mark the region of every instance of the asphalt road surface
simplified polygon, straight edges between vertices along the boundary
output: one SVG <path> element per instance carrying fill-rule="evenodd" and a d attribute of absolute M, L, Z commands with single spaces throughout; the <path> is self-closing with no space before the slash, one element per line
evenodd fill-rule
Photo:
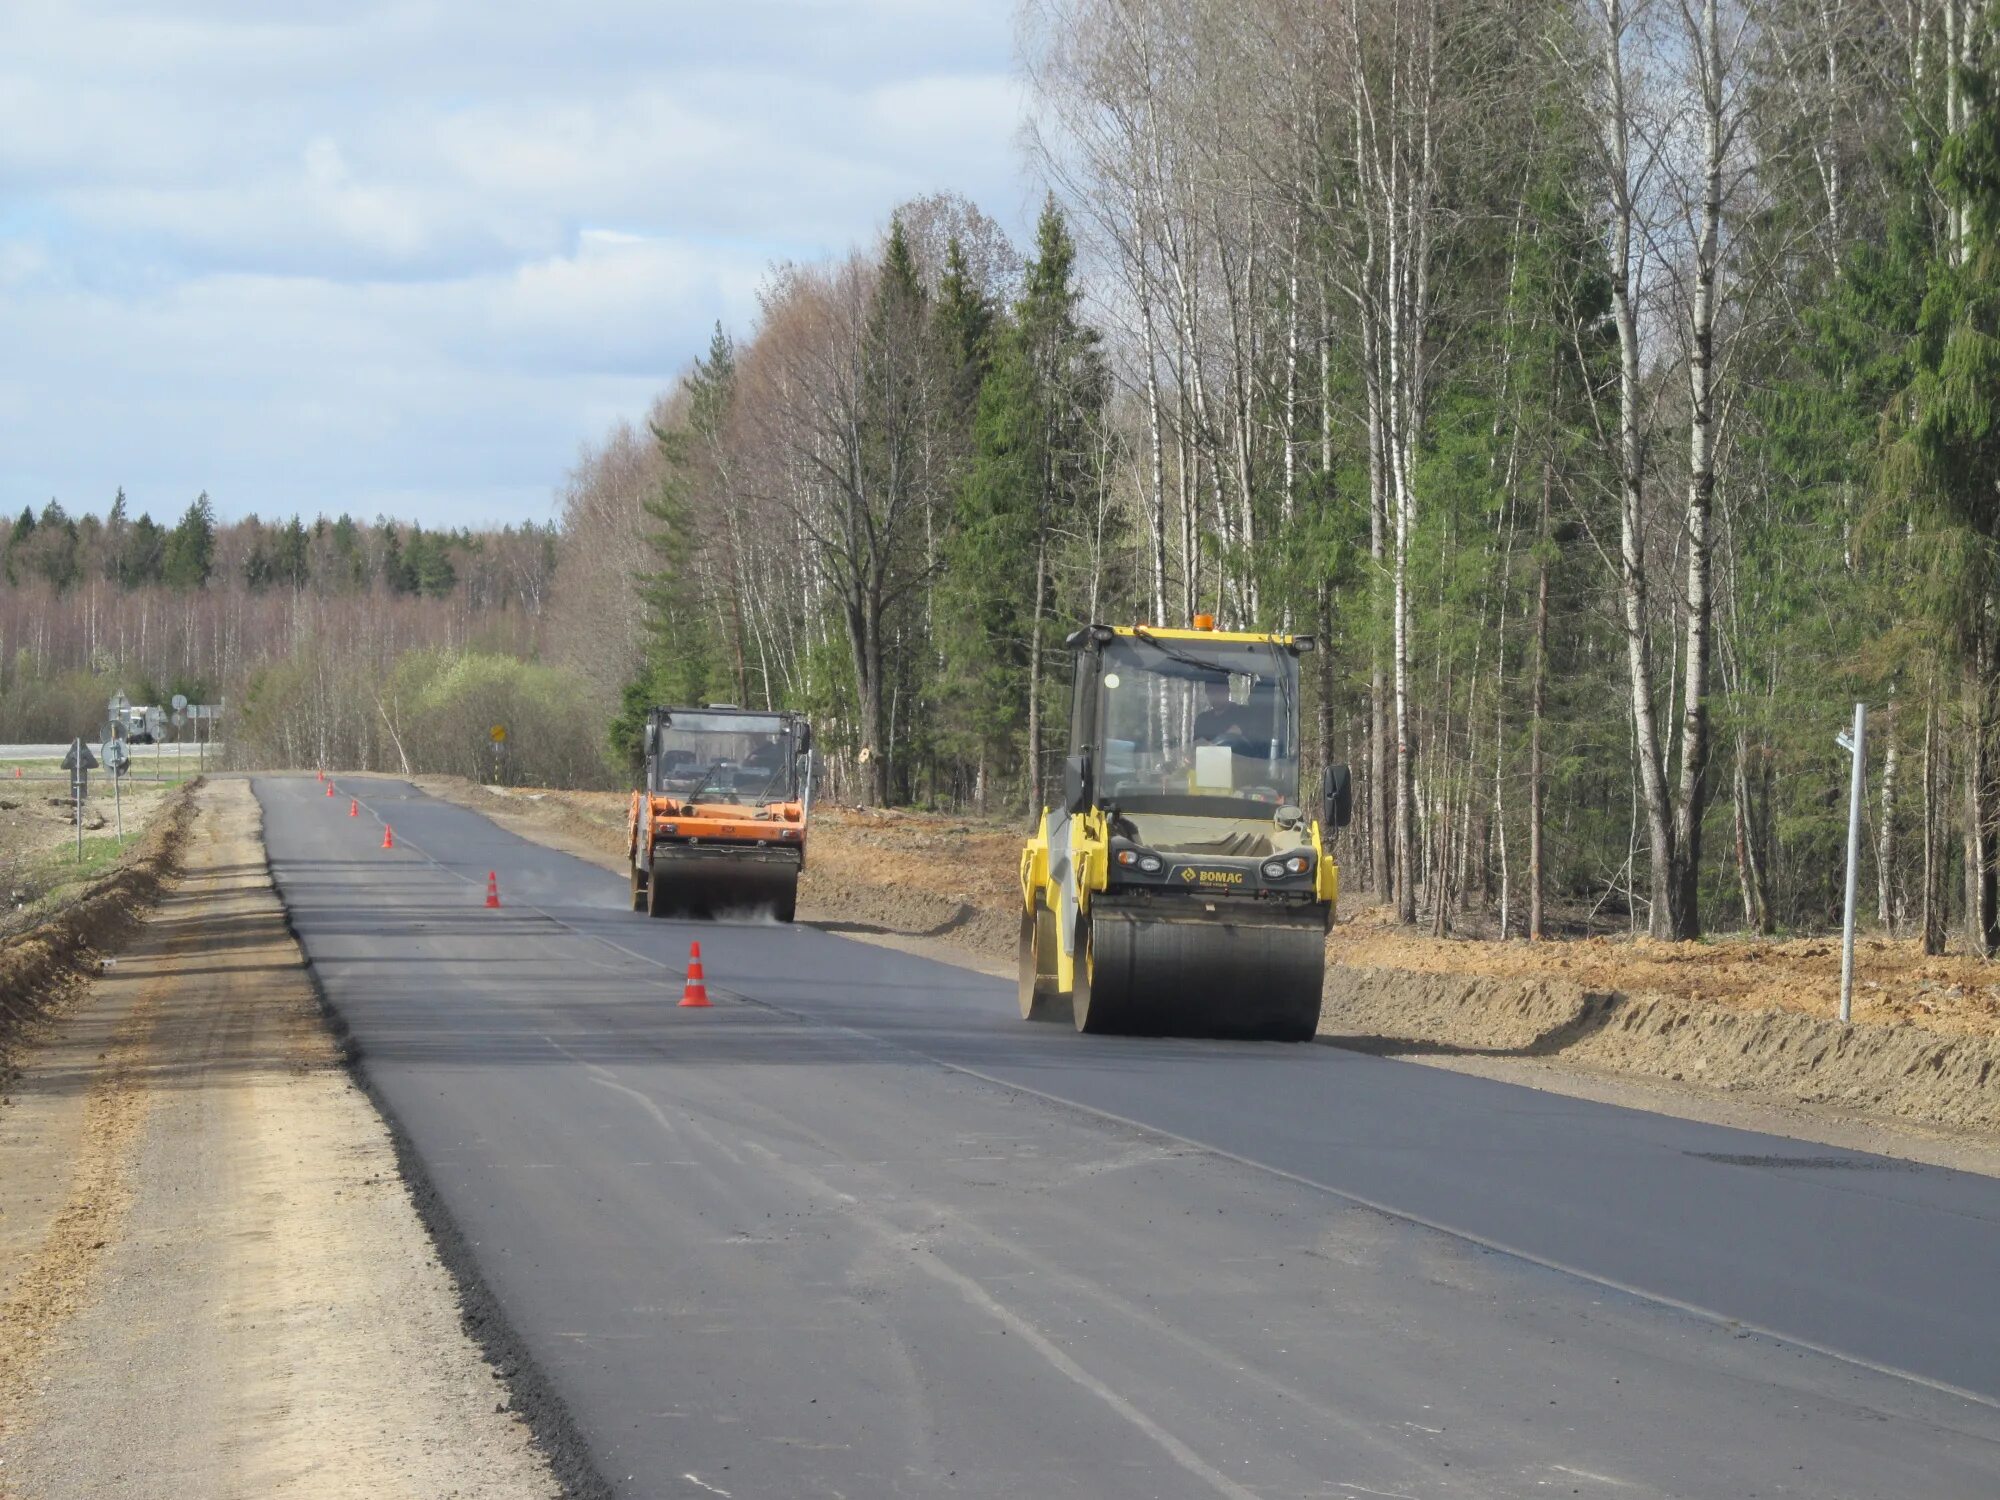
<path fill-rule="evenodd" d="M 365 1078 L 416 1156 L 474 1269 L 610 1490 L 631 1496 L 1392 1497 L 2000 1496 L 2000 1182 L 1635 1112 L 1320 1046 L 1090 1038 L 1017 1020 L 1010 984 L 802 925 L 671 923 L 629 913 L 623 881 L 390 780 L 257 782 L 277 882 L 328 1000 L 351 1033 Z M 677 1009 L 689 939 L 700 938 L 715 1008 Z M 499 873 L 503 909 L 483 908 L 487 870 Z"/>

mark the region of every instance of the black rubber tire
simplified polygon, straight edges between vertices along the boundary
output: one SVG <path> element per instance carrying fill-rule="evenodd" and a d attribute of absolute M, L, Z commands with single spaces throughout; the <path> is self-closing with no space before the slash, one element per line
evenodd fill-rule
<path fill-rule="evenodd" d="M 631 910 L 635 912 L 645 912 L 648 906 L 647 891 L 647 882 L 642 880 L 641 867 L 635 857 L 630 864 L 630 882 Z"/>
<path fill-rule="evenodd" d="M 1039 906 L 1034 913 L 1022 912 L 1017 949 L 1017 998 L 1022 1019 L 1035 1022 L 1059 1021 L 1068 1017 L 1069 1009 L 1058 989 L 1054 967 L 1055 922 L 1053 913 Z"/>
<path fill-rule="evenodd" d="M 645 909 L 649 917 L 660 919 L 671 915 L 670 910 L 663 901 L 660 894 L 662 885 L 657 864 L 649 873 L 646 884 L 645 899 Z"/>

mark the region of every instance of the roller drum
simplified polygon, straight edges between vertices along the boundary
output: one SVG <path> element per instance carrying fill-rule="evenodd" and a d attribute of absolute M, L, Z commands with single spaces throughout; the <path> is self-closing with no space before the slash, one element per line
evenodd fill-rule
<path fill-rule="evenodd" d="M 719 854 L 655 853 L 647 886 L 648 910 L 653 917 L 715 918 L 720 917 L 758 918 L 769 915 L 782 922 L 794 921 L 800 866 L 796 860 Z"/>
<path fill-rule="evenodd" d="M 1075 1011 L 1078 1030 L 1143 1035 L 1252 1038 L 1295 1041 L 1308 1040 L 1317 1032 L 1325 965 L 1325 926 L 1318 912 L 1274 918 L 1263 912 L 1181 918 L 1125 909 L 1100 900 L 1081 931 Z"/>
<path fill-rule="evenodd" d="M 1022 912 L 1017 950 L 1019 1008 L 1023 1019 L 1033 1021 L 1069 1020 L 1071 1014 L 1068 998 L 1059 991 L 1056 964 L 1057 929 L 1054 913 L 1039 905 L 1033 914 Z"/>

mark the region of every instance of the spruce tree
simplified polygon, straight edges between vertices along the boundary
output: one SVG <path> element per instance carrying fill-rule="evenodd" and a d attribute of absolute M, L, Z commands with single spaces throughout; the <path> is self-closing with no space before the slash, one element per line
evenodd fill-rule
<path fill-rule="evenodd" d="M 132 590 L 162 582 L 166 535 L 148 512 L 143 512 L 130 529 L 119 559 L 119 580 L 122 587 Z"/>
<path fill-rule="evenodd" d="M 197 498 L 167 538 L 162 566 L 162 579 L 171 587 L 185 591 L 204 587 L 212 574 L 214 563 L 215 517 L 213 504 L 204 490 Z"/>
<path fill-rule="evenodd" d="M 700 557 L 703 541 L 692 526 L 693 498 L 729 418 L 735 387 L 734 346 L 719 322 L 714 327 L 707 356 L 698 359 L 682 383 L 683 399 L 671 417 L 651 429 L 663 464 L 658 486 L 641 503 L 652 525 L 646 537 L 652 565 L 639 574 L 640 594 L 647 608 L 645 652 L 638 673 L 622 690 L 620 711 L 611 723 L 609 736 L 614 755 L 633 768 L 638 766 L 647 711 L 653 706 L 709 702 L 728 678 L 700 585 Z"/>
<path fill-rule="evenodd" d="M 36 530 L 36 520 L 31 508 L 25 506 L 10 531 L 4 555 L 0 555 L 0 574 L 10 586 L 18 586 L 23 582 L 24 556 Z"/>
<path fill-rule="evenodd" d="M 98 563 L 100 575 L 107 581 L 115 582 L 119 580 L 123 563 L 123 553 L 130 527 L 126 495 L 121 485 L 117 490 L 107 515 L 99 543 Z"/>
<path fill-rule="evenodd" d="M 983 759 L 1024 767 L 1029 802 L 1039 803 L 1040 724 L 1050 693 L 1049 640 L 1058 605 L 1056 567 L 1065 540 L 1078 534 L 1097 482 L 1092 450 L 1109 389 L 1096 332 L 1079 320 L 1074 244 L 1052 198 L 1039 219 L 1036 250 L 1011 322 L 995 339 L 991 365 L 980 387 L 971 462 L 961 493 L 951 563 L 951 618 L 947 644 L 962 715 Z"/>
<path fill-rule="evenodd" d="M 1907 504 L 1912 602 L 1960 671 L 1964 733 L 1965 927 L 1971 947 L 1988 956 L 2000 950 L 2000 815 L 1992 771 L 2000 709 L 1996 696 L 1995 604 L 2000 601 L 2000 92 L 1995 75 L 2000 59 L 1995 17 L 1989 12 L 1958 76 L 1965 108 L 1960 128 L 1942 143 L 1936 187 L 1947 212 L 1932 240 L 1914 338 L 1909 343 L 1910 378 L 1889 408 L 1880 483 L 1890 505 Z"/>

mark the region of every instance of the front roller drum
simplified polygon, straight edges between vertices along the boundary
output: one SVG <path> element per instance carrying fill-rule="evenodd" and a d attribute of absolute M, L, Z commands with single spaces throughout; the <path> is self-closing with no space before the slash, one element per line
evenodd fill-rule
<path fill-rule="evenodd" d="M 1074 1015 L 1077 1030 L 1096 1033 L 1305 1041 L 1317 1034 L 1325 966 L 1325 927 L 1320 919 L 1233 921 L 1219 915 L 1203 920 L 1173 920 L 1111 908 L 1100 902 L 1080 928 Z"/>
<path fill-rule="evenodd" d="M 644 887 L 647 914 L 657 918 L 740 918 L 752 920 L 767 916 L 788 924 L 795 919 L 800 869 L 797 864 L 772 861 L 656 854 Z"/>
<path fill-rule="evenodd" d="M 1054 913 L 1039 905 L 1032 914 L 1023 911 L 1017 948 L 1019 1009 L 1023 1019 L 1031 1021 L 1058 1021 L 1070 1019 L 1069 997 L 1059 993 L 1056 951 L 1057 931 Z"/>

